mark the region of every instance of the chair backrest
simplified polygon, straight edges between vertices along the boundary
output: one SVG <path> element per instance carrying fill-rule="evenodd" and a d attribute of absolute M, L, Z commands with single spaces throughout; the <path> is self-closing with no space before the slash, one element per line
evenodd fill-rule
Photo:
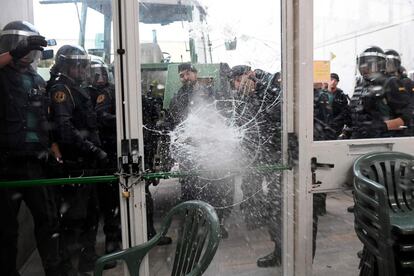
<path fill-rule="evenodd" d="M 355 162 L 353 168 L 354 177 L 355 223 L 355 230 L 357 235 L 366 247 L 370 253 L 375 255 L 378 263 L 379 271 L 379 275 L 395 275 L 395 270 L 394 257 L 392 248 L 393 244 L 391 235 L 390 214 L 407 212 L 412 210 L 414 206 L 412 192 L 414 187 L 413 178 L 414 157 L 405 153 L 395 152 L 377 152 L 364 155 L 358 158 Z"/>
<path fill-rule="evenodd" d="M 373 184 L 362 180 L 361 178 L 367 178 L 379 184 L 385 188 L 386 202 L 389 207 L 391 212 L 406 212 L 414 209 L 414 199 L 412 193 L 414 189 L 414 156 L 399 152 L 378 152 L 364 155 L 357 159 L 354 165 L 354 173 L 358 184 L 363 182 Z"/>
<path fill-rule="evenodd" d="M 97 260 L 94 276 L 101 276 L 105 263 L 117 260 L 123 260 L 126 264 L 131 276 L 135 276 L 139 275 L 139 267 L 146 254 L 157 244 L 161 237 L 166 235 L 173 219 L 178 216 L 183 219 L 177 240 L 172 271 L 171 275 L 176 276 L 186 275 L 191 276 L 201 275 L 207 268 L 211 262 L 217 250 L 220 239 L 220 233 L 219 220 L 213 207 L 207 203 L 195 200 L 181 203 L 173 208 L 162 222 L 161 231 L 149 241 L 143 244 L 111 254 L 103 256 Z"/>

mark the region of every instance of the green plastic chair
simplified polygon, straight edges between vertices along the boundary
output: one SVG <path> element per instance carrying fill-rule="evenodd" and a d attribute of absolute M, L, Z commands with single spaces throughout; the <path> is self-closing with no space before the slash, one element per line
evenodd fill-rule
<path fill-rule="evenodd" d="M 414 199 L 413 195 L 414 187 L 414 156 L 398 152 L 378 152 L 366 154 L 360 157 L 355 161 L 353 169 L 354 176 L 355 230 L 357 235 L 364 245 L 364 252 L 360 267 L 360 275 L 400 275 L 401 271 L 414 267 L 414 258 L 410 257 L 414 254 Z"/>
<path fill-rule="evenodd" d="M 213 207 L 205 202 L 195 200 L 184 202 L 176 206 L 168 213 L 161 226 L 161 231 L 150 240 L 143 244 L 114 253 L 100 257 L 96 262 L 94 276 L 101 276 L 106 263 L 121 260 L 125 262 L 131 276 L 138 276 L 141 263 L 145 256 L 152 248 L 156 246 L 161 237 L 165 236 L 171 224 L 173 217 L 180 216 L 183 220 L 177 241 L 172 272 L 171 275 L 176 276 L 186 275 L 193 276 L 201 275 L 207 268 L 211 262 L 217 250 L 220 239 L 220 233 L 219 220 Z"/>

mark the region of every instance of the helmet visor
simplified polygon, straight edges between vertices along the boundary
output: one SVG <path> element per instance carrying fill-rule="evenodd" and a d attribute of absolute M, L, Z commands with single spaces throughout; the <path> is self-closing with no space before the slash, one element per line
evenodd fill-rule
<path fill-rule="evenodd" d="M 35 32 L 16 30 L 3 30 L 5 31 L 1 31 L 0 38 L 0 53 L 8 52 L 9 51 L 15 48 L 16 48 L 19 43 L 20 42 L 30 36 L 34 35 L 38 35 L 39 34 Z M 24 57 L 21 60 L 27 63 L 31 63 L 36 60 L 40 59 L 41 55 L 41 51 L 37 50 L 33 50 L 30 52 Z"/>
<path fill-rule="evenodd" d="M 399 69 L 401 64 L 401 61 L 399 57 L 392 55 L 387 55 L 386 60 L 386 72 L 389 73 L 393 73 L 398 72 Z"/>
<path fill-rule="evenodd" d="M 83 82 L 89 79 L 90 77 L 90 57 L 87 55 L 61 55 L 61 57 L 65 64 L 66 69 L 67 67 L 66 74 L 71 78 L 78 82 Z"/>
<path fill-rule="evenodd" d="M 362 53 L 366 55 L 361 55 L 358 60 L 358 67 L 360 72 L 362 76 L 368 76 L 382 72 L 385 70 L 385 55 L 384 55 L 380 53 Z"/>
<path fill-rule="evenodd" d="M 91 80 L 90 81 L 93 86 L 104 86 L 108 84 L 109 80 L 109 75 L 107 66 L 100 64 L 93 64 L 89 67 L 91 68 L 90 77 Z"/>

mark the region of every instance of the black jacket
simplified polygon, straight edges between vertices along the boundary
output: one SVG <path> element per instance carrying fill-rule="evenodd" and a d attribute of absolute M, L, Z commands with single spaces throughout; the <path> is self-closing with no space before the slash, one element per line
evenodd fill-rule
<path fill-rule="evenodd" d="M 0 151 L 16 154 L 30 154 L 30 152 L 47 151 L 49 144 L 49 126 L 47 118 L 48 107 L 49 103 L 45 88 L 46 82 L 31 68 L 23 73 L 17 71 L 9 65 L 0 70 Z"/>
<path fill-rule="evenodd" d="M 83 88 L 77 85 L 69 79 L 61 75 L 50 89 L 51 101 L 51 118 L 53 125 L 53 129 L 54 137 L 58 143 L 63 156 L 66 159 L 76 160 L 79 156 L 84 156 L 90 154 L 94 147 L 100 146 L 100 142 L 97 127 L 97 117 L 95 112 L 88 92 Z"/>

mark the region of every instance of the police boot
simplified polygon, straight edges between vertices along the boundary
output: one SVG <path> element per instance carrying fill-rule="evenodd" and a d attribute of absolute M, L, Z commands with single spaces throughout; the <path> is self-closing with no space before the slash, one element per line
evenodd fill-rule
<path fill-rule="evenodd" d="M 276 250 L 271 253 L 265 256 L 258 259 L 257 262 L 257 266 L 260 267 L 264 267 L 262 268 L 269 267 L 280 266 L 281 264 L 281 258 L 279 254 L 277 254 Z"/>

